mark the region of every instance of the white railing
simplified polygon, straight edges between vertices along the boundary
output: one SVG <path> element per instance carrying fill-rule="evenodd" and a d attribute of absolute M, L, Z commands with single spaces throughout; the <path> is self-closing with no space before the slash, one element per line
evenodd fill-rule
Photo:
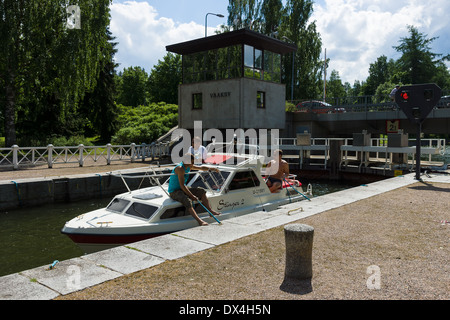
<path fill-rule="evenodd" d="M 298 152 L 294 157 L 302 168 L 305 159 L 308 159 L 309 165 L 318 165 L 322 166 L 326 169 L 328 160 L 330 157 L 330 141 L 335 140 L 342 140 L 343 144 L 341 147 L 341 159 L 345 164 L 348 160 L 349 156 L 357 156 L 357 152 L 364 150 L 367 154 L 367 159 L 370 153 L 376 159 L 386 159 L 386 164 L 392 157 L 392 153 L 403 153 L 414 154 L 416 139 L 409 139 L 409 147 L 397 148 L 388 148 L 388 142 L 387 137 L 381 137 L 379 138 L 371 138 L 370 146 L 364 146 L 353 147 L 353 138 L 310 138 L 310 145 L 297 145 L 297 138 L 279 138 L 276 142 L 280 149 L 285 150 L 292 150 Z M 445 153 L 445 139 L 421 139 L 421 156 L 428 156 L 428 161 L 432 162 L 432 156 Z M 315 155 L 311 155 L 313 151 Z M 290 158 L 287 154 L 286 158 Z M 316 160 L 315 164 L 312 160 Z"/>
<path fill-rule="evenodd" d="M 164 157 L 169 155 L 169 143 L 162 143 L 146 145 L 146 144 L 137 145 L 133 143 L 130 145 L 114 145 L 108 144 L 104 146 L 85 146 L 81 144 L 77 146 L 64 146 L 60 147 L 51 145 L 51 144 L 46 147 L 20 147 L 15 145 L 10 148 L 0 148 L 0 167 L 11 167 L 15 170 L 25 166 L 34 165 L 47 165 L 50 169 L 55 164 L 61 164 L 78 163 L 81 168 L 87 160 L 95 162 L 103 161 L 108 165 L 115 161 L 129 161 L 134 162 L 138 160 L 145 161 L 146 157 L 152 159 Z"/>

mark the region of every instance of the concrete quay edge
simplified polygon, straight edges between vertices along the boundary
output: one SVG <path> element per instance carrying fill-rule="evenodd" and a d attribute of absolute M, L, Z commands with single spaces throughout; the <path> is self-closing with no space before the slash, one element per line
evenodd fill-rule
<path fill-rule="evenodd" d="M 223 221 L 222 225 L 212 223 L 206 227 L 197 227 L 150 239 L 62 261 L 57 264 L 55 268 L 48 270 L 48 265 L 0 277 L 0 300 L 48 300 L 93 286 L 134 272 L 152 267 L 169 260 L 173 260 L 229 242 L 247 236 L 296 221 L 332 209 L 416 183 L 413 173 L 402 176 L 396 177 L 321 196 L 283 206 L 276 210 L 268 212 L 257 212 Z M 422 177 L 424 182 L 450 183 L 450 175 L 434 175 Z"/>
<path fill-rule="evenodd" d="M 118 175 L 119 172 L 125 175 L 145 175 L 148 171 L 148 167 L 137 168 L 117 170 L 112 172 L 90 173 L 56 176 L 25 178 L 20 178 L 12 180 L 0 180 L 0 210 L 9 210 L 21 207 L 27 207 L 65 201 L 76 201 L 107 196 L 113 196 L 127 191 L 127 187 Z M 127 185 L 132 189 L 138 188 L 139 186 L 146 187 L 150 186 L 149 180 L 137 179 L 126 179 Z M 158 171 L 158 166 L 154 168 Z"/>

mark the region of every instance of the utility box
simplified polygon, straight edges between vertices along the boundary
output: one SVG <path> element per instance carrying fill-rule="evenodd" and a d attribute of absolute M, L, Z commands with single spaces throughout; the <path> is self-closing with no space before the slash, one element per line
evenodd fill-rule
<path fill-rule="evenodd" d="M 311 134 L 306 131 L 303 132 L 305 133 L 297 133 L 296 138 L 296 145 L 299 146 L 311 146 Z M 311 152 L 310 150 L 300 150 L 299 153 L 299 158 L 304 160 L 302 160 L 304 164 L 310 164 Z"/>
<path fill-rule="evenodd" d="M 296 138 L 297 138 L 296 143 L 297 146 L 310 146 L 311 144 L 311 134 L 305 131 L 304 133 L 297 133 Z"/>
<path fill-rule="evenodd" d="M 400 133 L 394 133 L 388 134 L 388 147 L 408 147 L 408 136 L 407 132 L 405 135 L 403 132 L 398 132 Z"/>
<path fill-rule="evenodd" d="M 401 131 L 398 132 L 400 133 L 396 133 L 388 134 L 388 147 L 396 148 L 401 147 L 407 147 L 409 146 L 408 139 L 408 134 Z M 406 153 L 393 153 L 392 156 L 392 162 L 396 164 L 407 164 L 408 158 L 408 154 Z"/>
<path fill-rule="evenodd" d="M 370 146 L 371 144 L 371 134 L 365 130 L 364 129 L 362 133 L 353 133 L 353 146 Z"/>

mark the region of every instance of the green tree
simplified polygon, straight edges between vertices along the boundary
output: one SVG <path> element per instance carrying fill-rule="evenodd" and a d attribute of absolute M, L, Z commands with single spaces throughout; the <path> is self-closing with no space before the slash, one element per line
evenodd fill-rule
<path fill-rule="evenodd" d="M 390 77 L 388 61 L 386 55 L 381 55 L 383 56 L 378 57 L 376 61 L 370 64 L 369 69 L 369 75 L 364 84 L 362 90 L 364 95 L 374 95 L 376 90 L 380 84 L 382 84 L 389 80 Z"/>
<path fill-rule="evenodd" d="M 282 40 L 296 44 L 298 49 L 295 53 L 294 62 L 294 66 L 292 66 L 292 57 L 285 57 L 283 65 L 283 82 L 287 84 L 291 84 L 292 76 L 292 70 L 294 67 L 294 99 L 309 98 L 318 96 L 321 92 L 321 76 L 323 68 L 323 63 L 320 59 L 322 42 L 316 27 L 315 21 L 310 21 L 313 11 L 313 0 L 287 0 L 283 8 L 283 1 L 275 0 L 229 0 L 228 11 L 228 26 L 222 28 L 224 32 L 246 27 L 251 29 L 271 36 L 275 36 Z M 287 97 L 291 97 L 291 86 L 286 84 L 286 93 Z"/>
<path fill-rule="evenodd" d="M 435 72 L 431 81 L 433 83 L 435 83 L 440 86 L 440 87 L 443 91 L 444 92 L 450 92 L 450 74 L 449 70 L 446 65 L 443 61 L 440 61 L 436 63 L 436 67 Z"/>
<path fill-rule="evenodd" d="M 326 94 L 327 92 L 327 97 L 332 98 L 345 97 L 346 93 L 344 85 L 343 85 L 339 75 L 339 72 L 335 70 L 332 70 L 330 77 L 331 78 L 327 81 Z M 335 104 L 334 100 L 331 104 Z M 326 100 L 329 101 L 329 99 Z"/>
<path fill-rule="evenodd" d="M 117 50 L 115 47 L 118 43 L 112 42 L 115 38 L 111 34 L 108 28 L 106 31 L 109 41 L 107 46 L 102 48 L 104 59 L 101 64 L 101 68 L 96 86 L 92 92 L 87 93 L 80 108 L 80 112 L 81 116 L 85 116 L 89 121 L 88 128 L 85 129 L 85 134 L 94 135 L 100 135 L 100 140 L 106 143 L 110 142 L 110 140 L 116 129 L 117 108 L 114 100 L 116 92 L 115 75 L 117 64 L 112 60 Z"/>
<path fill-rule="evenodd" d="M 165 102 L 171 104 L 178 104 L 178 87 L 181 82 L 182 74 L 181 56 L 177 54 L 168 53 L 164 56 L 163 61 L 158 60 L 158 62 L 153 68 L 148 79 L 148 89 L 149 97 L 151 102 Z"/>
<path fill-rule="evenodd" d="M 259 32 L 261 28 L 260 5 L 258 0 L 229 0 L 228 11 L 228 26 L 236 30 L 243 28 L 248 28 Z"/>
<path fill-rule="evenodd" d="M 321 49 L 322 45 L 320 35 L 317 31 L 315 21 L 309 22 L 313 12 L 313 1 L 309 0 L 287 0 L 285 8 L 286 12 L 283 16 L 283 21 L 280 33 L 281 38 L 285 37 L 297 45 L 297 50 L 295 55 L 294 70 L 294 99 L 302 99 L 315 97 L 320 95 L 321 90 L 320 86 L 321 80 L 320 80 L 323 69 L 323 64 L 320 60 Z M 285 83 L 290 83 L 291 77 L 292 64 L 291 59 L 285 59 L 284 67 Z M 290 92 L 290 86 L 287 86 L 287 92 Z"/>
<path fill-rule="evenodd" d="M 81 20 L 75 17 L 80 27 L 70 28 L 69 19 L 74 17 L 67 13 L 67 0 L 0 0 L 0 71 L 0 77 L 5 99 L 2 107 L 4 111 L 5 145 L 10 146 L 16 143 L 16 114 L 20 113 L 24 125 L 38 124 L 37 114 L 47 119 L 52 117 L 55 121 L 50 128 L 56 130 L 64 127 L 65 120 L 76 107 L 86 91 L 94 88 L 100 69 L 102 54 L 100 48 L 106 45 L 107 39 L 105 30 L 109 23 L 109 10 L 110 0 L 100 0 L 93 2 L 89 0 L 78 0 L 76 3 Z"/>
<path fill-rule="evenodd" d="M 263 0 L 261 7 L 261 13 L 263 24 L 261 32 L 268 35 L 273 35 L 278 30 L 281 23 L 284 12 L 283 4 L 281 0 Z"/>
<path fill-rule="evenodd" d="M 394 49 L 403 54 L 397 62 L 399 71 L 404 73 L 400 82 L 414 84 L 427 83 L 431 81 L 436 71 L 436 63 L 440 60 L 435 60 L 436 57 L 442 56 L 442 54 L 438 54 L 431 52 L 430 44 L 437 39 L 437 37 L 429 38 L 425 35 L 419 32 L 417 28 L 413 26 L 407 26 L 410 34 L 409 37 L 401 38 L 400 41 L 400 45 L 394 47 Z M 444 59 L 448 59 L 447 55 Z"/>
<path fill-rule="evenodd" d="M 124 69 L 123 73 L 119 73 L 117 81 L 118 90 L 117 95 L 116 102 L 123 105 L 128 106 L 135 107 L 146 104 L 148 99 L 147 83 L 148 79 L 148 75 L 146 71 L 142 68 L 138 66 L 134 66 Z"/>

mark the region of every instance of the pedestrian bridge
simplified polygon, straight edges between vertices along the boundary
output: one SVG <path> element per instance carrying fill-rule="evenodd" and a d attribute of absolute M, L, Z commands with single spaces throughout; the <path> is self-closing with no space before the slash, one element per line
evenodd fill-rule
<path fill-rule="evenodd" d="M 344 137 L 365 130 L 373 134 L 381 134 L 394 133 L 401 129 L 406 133 L 415 134 L 416 130 L 416 126 L 409 121 L 404 113 L 395 102 L 387 102 L 375 103 L 369 99 L 361 100 L 350 104 L 349 101 L 338 101 L 339 112 L 324 113 L 306 112 L 295 111 L 287 113 L 287 126 L 290 136 L 307 131 L 314 137 Z M 426 134 L 450 134 L 450 99 L 441 99 L 441 100 L 423 123 L 422 128 L 422 132 Z"/>

